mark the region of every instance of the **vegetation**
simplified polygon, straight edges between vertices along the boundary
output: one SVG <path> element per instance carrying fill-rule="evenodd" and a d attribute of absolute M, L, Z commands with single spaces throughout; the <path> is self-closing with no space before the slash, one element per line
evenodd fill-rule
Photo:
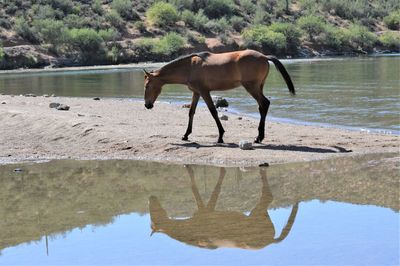
<path fill-rule="evenodd" d="M 387 51 L 399 51 L 398 45 L 400 18 L 400 2 L 393 0 L 380 1 L 376 0 L 357 0 L 353 1 L 341 0 L 288 0 L 284 1 L 268 0 L 258 1 L 250 0 L 69 0 L 0 0 L 0 40 L 3 44 L 6 55 L 8 45 L 23 44 L 39 45 L 56 56 L 67 58 L 75 64 L 92 64 L 91 59 L 96 59 L 96 63 L 138 62 L 144 60 L 169 60 L 182 53 L 205 48 L 206 43 L 217 43 L 214 41 L 206 42 L 207 38 L 212 38 L 227 46 L 223 49 L 251 48 L 281 56 L 311 56 L 315 54 L 349 54 L 371 52 L 381 49 Z M 97 57 L 89 55 L 95 52 Z"/>

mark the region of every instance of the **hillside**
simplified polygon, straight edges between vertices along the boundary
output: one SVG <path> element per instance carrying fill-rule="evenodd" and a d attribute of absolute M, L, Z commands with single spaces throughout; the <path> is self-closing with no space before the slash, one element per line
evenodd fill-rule
<path fill-rule="evenodd" d="M 261 1 L 247 0 L 172 0 L 168 1 L 122 0 L 2 0 L 0 4 L 0 69 L 28 68 L 33 67 L 131 63 L 147 61 L 167 61 L 180 55 L 196 51 L 208 50 L 217 52 L 249 48 L 255 49 L 282 57 L 306 57 L 324 55 L 349 55 L 379 52 L 400 52 L 400 3 L 395 0 L 357 0 L 353 1 L 339 0 L 265 0 Z"/>

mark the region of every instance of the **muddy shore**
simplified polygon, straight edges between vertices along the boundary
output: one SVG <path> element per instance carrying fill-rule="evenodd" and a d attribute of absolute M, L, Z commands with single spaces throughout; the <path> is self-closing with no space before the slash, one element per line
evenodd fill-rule
<path fill-rule="evenodd" d="M 253 144 L 253 150 L 241 150 L 238 146 L 239 141 L 244 140 L 252 141 L 257 134 L 258 120 L 253 118 L 225 113 L 228 117 L 228 121 L 222 121 L 226 131 L 224 138 L 226 144 L 216 145 L 218 130 L 209 112 L 204 108 L 199 108 L 194 119 L 193 132 L 188 141 L 182 141 L 181 138 L 186 129 L 188 117 L 188 109 L 177 105 L 157 102 L 152 110 L 146 110 L 142 101 L 134 101 L 127 99 L 108 99 L 94 100 L 90 98 L 47 97 L 33 97 L 0 95 L 0 164 L 70 158 L 77 159 L 127 159 L 146 160 L 177 163 L 208 164 L 230 166 L 254 166 L 264 163 L 272 164 L 318 160 L 341 156 L 352 156 L 372 153 L 399 152 L 400 136 L 379 134 L 341 129 L 287 124 L 267 121 L 266 137 L 263 144 Z M 48 107 L 51 102 L 63 103 L 71 107 L 67 112 Z"/>

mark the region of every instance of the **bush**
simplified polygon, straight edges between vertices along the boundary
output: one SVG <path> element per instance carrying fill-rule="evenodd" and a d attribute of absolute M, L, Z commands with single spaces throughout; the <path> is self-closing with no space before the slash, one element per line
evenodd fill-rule
<path fill-rule="evenodd" d="M 379 42 L 386 48 L 396 52 L 400 52 L 400 34 L 397 32 L 386 32 L 380 36 L 379 37 Z"/>
<path fill-rule="evenodd" d="M 123 29 L 122 28 L 124 24 L 124 21 L 120 15 L 115 10 L 111 10 L 111 11 L 107 13 L 106 18 L 107 21 L 114 27 L 119 29 Z"/>
<path fill-rule="evenodd" d="M 146 32 L 146 26 L 144 22 L 142 21 L 138 21 L 134 23 L 134 27 L 142 33 Z"/>
<path fill-rule="evenodd" d="M 27 21 L 24 18 L 20 17 L 15 20 L 14 29 L 17 33 L 19 35 L 23 38 L 33 43 L 38 43 L 39 40 L 38 39 L 35 32 L 34 31 L 29 25 Z"/>
<path fill-rule="evenodd" d="M 323 44 L 331 48 L 338 50 L 342 49 L 344 45 L 349 45 L 349 40 L 350 34 L 348 30 L 335 27 L 331 24 L 327 24 L 321 39 L 322 44 Z"/>
<path fill-rule="evenodd" d="M 65 42 L 66 38 L 66 29 L 63 22 L 61 21 L 50 19 L 45 19 L 43 20 L 36 20 L 33 22 L 33 26 L 35 30 L 38 34 L 43 42 L 48 43 L 56 47 Z"/>
<path fill-rule="evenodd" d="M 104 10 L 102 6 L 102 1 L 100 0 L 94 0 L 92 6 L 92 10 L 96 13 L 100 15 L 102 15 L 104 12 Z"/>
<path fill-rule="evenodd" d="M 235 9 L 235 5 L 233 1 L 231 0 L 207 0 L 209 1 L 205 1 L 204 12 L 209 18 L 215 19 L 220 18 L 226 16 L 230 17 L 233 13 Z"/>
<path fill-rule="evenodd" d="M 181 13 L 181 17 L 182 21 L 184 21 L 186 25 L 188 25 L 194 27 L 195 23 L 195 15 L 196 17 L 195 13 L 189 10 L 185 10 Z"/>
<path fill-rule="evenodd" d="M 391 13 L 383 19 L 385 24 L 386 24 L 389 29 L 394 30 L 400 30 L 400 11 L 395 11 Z"/>
<path fill-rule="evenodd" d="M 102 48 L 103 40 L 101 36 L 95 30 L 88 28 L 84 28 L 82 29 L 72 29 L 68 31 L 68 42 L 71 46 L 71 47 L 80 51 L 83 53 L 88 54 L 96 54 Z"/>
<path fill-rule="evenodd" d="M 274 23 L 268 28 L 271 30 L 278 33 L 282 33 L 285 36 L 286 40 L 286 47 L 288 50 L 295 51 L 297 50 L 297 47 L 300 43 L 301 32 L 300 31 L 296 26 L 296 25 L 289 23 Z"/>
<path fill-rule="evenodd" d="M 239 0 L 241 8 L 245 13 L 250 15 L 256 12 L 257 8 L 257 6 L 250 0 Z"/>
<path fill-rule="evenodd" d="M 150 38 L 143 38 L 139 39 L 136 43 L 136 53 L 142 56 L 147 57 L 152 55 L 161 56 L 169 56 L 173 55 L 185 46 L 185 41 L 183 37 L 176 33 L 173 32 L 166 35 L 159 40 L 154 39 Z"/>
<path fill-rule="evenodd" d="M 113 0 L 112 5 L 111 3 L 112 8 L 118 12 L 118 14 L 126 19 L 132 20 L 133 19 L 137 20 L 139 17 L 137 13 L 132 9 L 132 1 L 130 0 Z"/>
<path fill-rule="evenodd" d="M 63 21 L 66 27 L 71 28 L 78 28 L 89 27 L 90 24 L 87 18 L 82 16 L 79 16 L 75 14 L 70 14 L 63 19 Z"/>
<path fill-rule="evenodd" d="M 242 17 L 236 16 L 234 16 L 230 18 L 230 24 L 234 30 L 238 31 L 236 32 L 241 32 L 241 31 L 246 25 L 246 23 Z"/>
<path fill-rule="evenodd" d="M 353 48 L 358 49 L 362 49 L 367 51 L 371 51 L 376 43 L 377 41 L 377 36 L 369 31 L 366 27 L 360 25 L 352 24 L 349 29 L 349 33 L 350 37 L 349 38 L 350 44 Z"/>
<path fill-rule="evenodd" d="M 194 1 L 192 0 L 169 0 L 168 2 L 172 4 L 180 10 L 192 10 L 194 6 Z"/>
<path fill-rule="evenodd" d="M 4 51 L 2 45 L 0 45 L 0 62 L 3 60 L 4 56 Z"/>
<path fill-rule="evenodd" d="M 309 40 L 314 41 L 314 38 L 324 31 L 325 27 L 325 23 L 323 19 L 320 17 L 312 15 L 307 15 L 309 16 L 304 16 L 299 18 L 297 21 L 297 25 L 308 34 L 308 36 Z"/>
<path fill-rule="evenodd" d="M 259 25 L 249 29 L 245 29 L 242 35 L 246 47 L 253 48 L 260 48 L 264 51 L 271 53 L 282 53 L 285 48 L 286 44 L 286 39 L 284 34 L 277 32 L 272 31 L 268 26 Z"/>
<path fill-rule="evenodd" d="M 148 20 L 150 24 L 155 26 L 162 27 L 173 25 L 174 23 L 178 21 L 179 18 L 178 13 L 175 7 L 171 4 L 163 2 L 157 2 L 154 4 L 147 10 L 146 15 Z"/>
<path fill-rule="evenodd" d="M 115 41 L 119 39 L 120 37 L 120 36 L 119 32 L 112 28 L 108 28 L 110 29 L 100 30 L 98 33 L 101 38 L 106 42 Z"/>
<path fill-rule="evenodd" d="M 34 15 L 32 16 L 36 19 L 52 19 L 56 18 L 56 12 L 51 5 L 41 5 L 35 4 L 37 5 L 33 5 L 31 11 L 32 11 Z"/>
<path fill-rule="evenodd" d="M 206 25 L 209 20 L 204 14 L 204 12 L 201 8 L 201 10 L 199 10 L 195 16 L 194 24 L 193 27 L 201 32 L 205 32 L 203 33 L 209 32 L 209 28 Z"/>
<path fill-rule="evenodd" d="M 210 20 L 205 26 L 213 32 L 217 34 L 221 33 L 225 33 L 230 27 L 228 22 L 224 16 L 223 18 L 216 20 Z"/>

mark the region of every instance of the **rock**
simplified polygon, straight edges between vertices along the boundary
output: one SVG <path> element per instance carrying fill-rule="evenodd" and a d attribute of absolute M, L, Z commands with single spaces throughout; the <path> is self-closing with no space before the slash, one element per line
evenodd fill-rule
<path fill-rule="evenodd" d="M 259 164 L 259 167 L 268 167 L 269 165 L 269 163 L 265 162 L 266 163 Z"/>
<path fill-rule="evenodd" d="M 100 100 L 100 98 L 98 97 L 94 97 L 93 100 Z"/>
<path fill-rule="evenodd" d="M 47 95 L 49 94 L 44 94 L 43 97 L 47 97 L 46 98 L 51 96 Z"/>
<path fill-rule="evenodd" d="M 23 96 L 28 97 L 36 97 L 36 95 L 34 94 L 26 94 Z"/>
<path fill-rule="evenodd" d="M 227 121 L 228 120 L 228 116 L 226 115 L 221 115 L 220 117 L 220 121 L 221 120 Z"/>
<path fill-rule="evenodd" d="M 229 105 L 228 101 L 225 98 L 219 97 L 215 100 L 215 104 L 216 108 L 223 107 L 228 107 Z"/>
<path fill-rule="evenodd" d="M 61 110 L 68 111 L 70 108 L 70 106 L 63 104 L 61 104 L 57 107 L 56 108 L 57 110 Z"/>
<path fill-rule="evenodd" d="M 55 97 L 55 94 L 51 94 L 51 97 Z"/>
<path fill-rule="evenodd" d="M 20 168 L 16 168 L 15 167 L 14 172 L 22 172 L 22 169 Z"/>
<path fill-rule="evenodd" d="M 238 120 L 242 120 L 243 118 L 242 117 L 238 117 Z"/>
<path fill-rule="evenodd" d="M 6 104 L 6 102 L 2 102 L 1 104 Z"/>
<path fill-rule="evenodd" d="M 86 115 L 82 114 L 78 113 L 78 115 L 77 113 L 78 117 L 82 117 Z"/>
<path fill-rule="evenodd" d="M 190 108 L 191 106 L 191 104 L 184 104 L 183 103 L 182 108 Z"/>
<path fill-rule="evenodd" d="M 49 107 L 52 108 L 56 108 L 60 106 L 60 103 L 57 103 L 53 102 L 49 104 Z"/>
<path fill-rule="evenodd" d="M 239 143 L 239 148 L 243 150 L 249 150 L 253 149 L 252 146 L 252 142 L 245 140 L 241 140 Z"/>

